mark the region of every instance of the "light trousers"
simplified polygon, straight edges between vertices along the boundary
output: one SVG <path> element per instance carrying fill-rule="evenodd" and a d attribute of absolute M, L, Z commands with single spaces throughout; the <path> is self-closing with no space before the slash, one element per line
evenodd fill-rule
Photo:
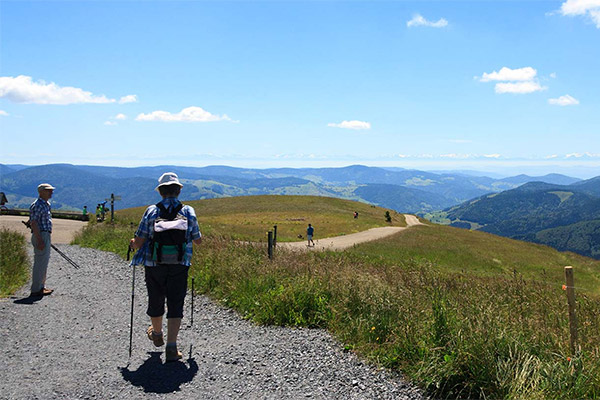
<path fill-rule="evenodd" d="M 34 248 L 34 261 L 32 275 L 32 279 L 31 292 L 40 292 L 45 286 L 48 265 L 49 263 L 51 248 L 51 232 L 40 232 L 41 238 L 45 244 L 44 250 L 39 250 L 37 247 L 37 240 L 34 234 L 32 235 L 31 242 Z"/>

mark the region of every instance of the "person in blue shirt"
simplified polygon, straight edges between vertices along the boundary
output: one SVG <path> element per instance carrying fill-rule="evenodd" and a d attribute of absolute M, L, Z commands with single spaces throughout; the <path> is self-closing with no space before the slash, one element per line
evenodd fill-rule
<path fill-rule="evenodd" d="M 314 229 L 311 224 L 308 224 L 307 233 L 308 246 L 310 247 L 312 242 L 312 244 L 313 248 L 315 244 L 313 240 Z"/>
<path fill-rule="evenodd" d="M 132 266 L 144 264 L 146 285 L 148 294 L 148 303 L 147 314 L 150 318 L 151 324 L 147 330 L 148 337 L 157 348 L 164 344 L 162 328 L 163 317 L 165 312 L 165 299 L 167 307 L 167 344 L 165 352 L 167 362 L 178 360 L 182 358 L 182 353 L 177 350 L 177 338 L 183 315 L 183 307 L 187 289 L 188 272 L 190 267 L 193 249 L 193 244 L 199 245 L 201 241 L 201 235 L 194 209 L 187 205 L 182 205 L 178 197 L 183 186 L 175 173 L 169 172 L 162 175 L 159 179 L 159 184 L 156 188 L 164 199 L 156 205 L 152 205 L 147 208 L 142 218 L 134 238 L 129 241 L 132 249 L 139 249 L 131 262 Z M 177 220 L 172 222 L 185 232 L 185 241 L 182 252 L 169 259 L 168 263 L 162 263 L 161 255 L 157 256 L 155 230 L 161 231 L 162 227 L 156 220 L 164 216 L 165 211 L 177 216 Z"/>
<path fill-rule="evenodd" d="M 34 248 L 34 262 L 32 274 L 31 296 L 43 296 L 52 294 L 53 290 L 45 287 L 48 266 L 50 257 L 51 247 L 52 220 L 51 211 L 51 207 L 49 200 L 52 196 L 54 187 L 46 182 L 37 186 L 39 196 L 37 200 L 30 205 L 30 217 L 29 222 L 32 233 L 31 242 Z"/>

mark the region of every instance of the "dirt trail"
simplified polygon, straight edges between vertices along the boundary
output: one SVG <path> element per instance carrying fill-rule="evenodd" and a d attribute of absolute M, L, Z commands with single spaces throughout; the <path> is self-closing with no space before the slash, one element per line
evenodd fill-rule
<path fill-rule="evenodd" d="M 343 250 L 358 244 L 383 238 L 417 225 L 423 225 L 416 216 L 412 215 L 404 214 L 407 223 L 407 227 L 385 227 L 373 228 L 366 231 L 356 233 L 342 236 L 319 239 L 315 239 L 315 246 L 308 247 L 306 241 L 296 242 L 277 243 L 278 247 L 282 248 L 300 250 Z"/>
<path fill-rule="evenodd" d="M 52 242 L 55 244 L 69 244 L 73 239 L 76 233 L 84 227 L 88 223 L 83 221 L 53 218 L 52 222 L 53 224 Z M 23 233 L 29 241 L 30 237 L 30 232 L 28 228 L 26 228 L 22 221 L 27 221 L 29 217 L 21 216 L 2 215 L 0 218 L 0 229 L 3 228 Z"/>

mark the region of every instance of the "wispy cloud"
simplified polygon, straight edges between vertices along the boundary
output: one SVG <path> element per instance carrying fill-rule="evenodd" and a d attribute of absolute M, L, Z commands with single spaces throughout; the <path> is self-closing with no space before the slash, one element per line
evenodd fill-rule
<path fill-rule="evenodd" d="M 529 82 L 507 83 L 497 83 L 495 86 L 495 92 L 500 94 L 507 93 L 522 94 L 526 94 L 546 90 L 548 87 L 541 86 L 538 82 L 528 81 Z"/>
<path fill-rule="evenodd" d="M 419 14 L 415 14 L 411 20 L 407 22 L 407 27 L 414 27 L 423 26 L 437 28 L 442 28 L 448 26 L 448 21 L 442 17 L 438 21 L 432 22 L 434 21 L 429 21 Z"/>
<path fill-rule="evenodd" d="M 127 118 L 126 114 L 120 113 L 118 114 L 114 117 L 114 119 L 119 120 L 126 120 Z"/>
<path fill-rule="evenodd" d="M 47 83 L 42 80 L 36 82 L 29 76 L 20 75 L 16 77 L 0 77 L 0 97 L 5 98 L 16 103 L 66 105 L 70 104 L 93 103 L 99 104 L 108 103 L 115 103 L 115 99 L 108 98 L 104 95 L 97 95 L 79 88 L 67 86 L 62 87 L 53 82 Z M 129 97 L 133 95 L 123 97 Z"/>
<path fill-rule="evenodd" d="M 0 110 L 0 116 L 9 116 L 9 113 L 3 110 Z"/>
<path fill-rule="evenodd" d="M 361 121 L 355 120 L 347 121 L 345 120 L 340 123 L 328 123 L 327 126 L 332 127 L 347 129 L 360 130 L 367 130 L 371 129 L 371 124 L 368 122 Z"/>
<path fill-rule="evenodd" d="M 488 82 L 495 81 L 495 92 L 501 94 L 505 93 L 526 94 L 546 90 L 548 87 L 541 86 L 536 78 L 537 74 L 537 70 L 531 67 L 526 67 L 514 69 L 503 67 L 498 71 L 494 71 L 490 73 L 483 73 L 482 77 L 477 78 L 482 82 Z"/>
<path fill-rule="evenodd" d="M 110 126 L 114 126 L 118 124 L 117 123 L 113 121 L 108 120 L 104 122 L 104 125 Z"/>
<path fill-rule="evenodd" d="M 573 97 L 567 94 L 568 95 L 561 96 L 557 98 L 552 98 L 548 99 L 548 103 L 554 105 L 565 106 L 574 105 L 578 105 L 579 101 Z"/>
<path fill-rule="evenodd" d="M 124 96 L 119 99 L 119 104 L 133 103 L 138 102 L 137 95 L 126 95 L 128 96 Z"/>
<path fill-rule="evenodd" d="M 201 108 L 202 107 L 191 106 L 184 109 L 177 113 L 172 113 L 165 111 L 158 110 L 147 114 L 141 113 L 136 117 L 136 121 L 150 121 L 173 122 L 204 122 L 227 121 L 232 121 L 226 114 L 220 115 L 211 114 L 211 113 Z"/>
<path fill-rule="evenodd" d="M 560 13 L 565 16 L 584 16 L 591 20 L 595 24 L 598 29 L 600 29 L 600 0 L 568 0 L 561 4 Z"/>
<path fill-rule="evenodd" d="M 481 82 L 498 81 L 529 81 L 534 79 L 537 74 L 537 70 L 531 67 L 527 67 L 515 69 L 512 69 L 507 67 L 503 67 L 498 71 L 494 71 L 490 73 L 484 73 L 480 79 Z"/>

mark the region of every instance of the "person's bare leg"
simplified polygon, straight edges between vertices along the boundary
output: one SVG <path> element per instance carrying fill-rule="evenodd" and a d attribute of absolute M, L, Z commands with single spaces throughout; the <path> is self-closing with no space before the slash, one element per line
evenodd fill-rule
<path fill-rule="evenodd" d="M 153 329 L 153 331 L 157 334 L 163 333 L 162 332 L 162 323 L 163 317 L 161 316 L 157 317 L 151 317 L 151 321 Z"/>
<path fill-rule="evenodd" d="M 178 333 L 180 329 L 182 318 L 169 318 L 167 321 L 167 344 L 175 344 L 177 341 Z"/>

